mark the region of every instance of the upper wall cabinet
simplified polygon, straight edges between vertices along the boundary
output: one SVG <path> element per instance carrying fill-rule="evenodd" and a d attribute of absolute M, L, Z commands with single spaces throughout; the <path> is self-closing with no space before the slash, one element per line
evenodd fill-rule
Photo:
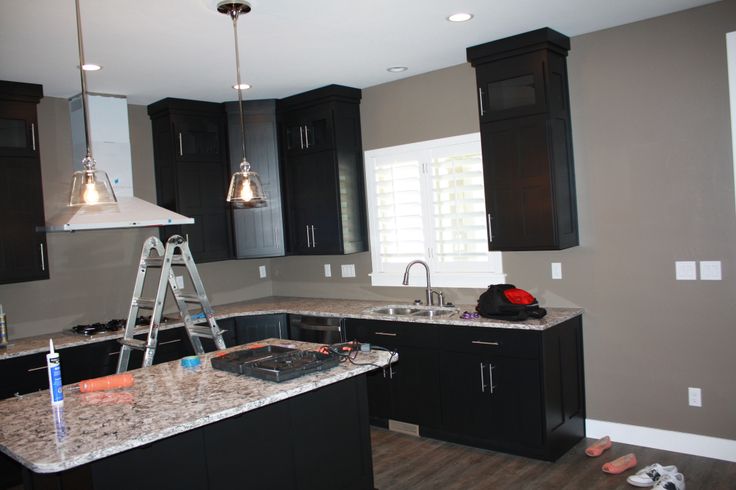
<path fill-rule="evenodd" d="M 277 107 L 280 124 L 281 155 L 284 183 L 288 252 L 292 254 L 346 254 L 367 251 L 368 243 L 366 230 L 363 165 L 359 106 L 361 90 L 335 85 L 331 85 L 280 100 Z"/>
<path fill-rule="evenodd" d="M 237 258 L 249 258 L 283 256 L 285 253 L 279 167 L 278 137 L 275 100 L 244 101 L 245 152 L 247 160 L 260 177 L 268 202 L 266 207 L 249 209 L 233 209 L 233 214 L 236 254 Z M 241 131 L 238 102 L 229 102 L 225 104 L 227 113 L 230 148 L 230 169 L 231 173 L 239 170 L 242 157 Z"/>
<path fill-rule="evenodd" d="M 49 279 L 46 233 L 41 230 L 45 222 L 36 107 L 43 95 L 42 85 L 0 81 L 0 220 L 4 230 L 0 234 L 0 284 L 45 279 Z"/>
<path fill-rule="evenodd" d="M 160 233 L 163 241 L 173 234 L 186 236 L 194 259 L 199 262 L 219 261 L 234 258 L 231 209 L 226 201 L 229 180 L 228 143 L 225 112 L 223 104 L 167 98 L 148 106 L 148 113 L 152 121 L 157 198 L 158 205 L 195 219 L 195 224 L 187 225 L 162 227 Z"/>
<path fill-rule="evenodd" d="M 570 47 L 569 38 L 549 28 L 545 28 L 466 49 L 467 57 L 476 71 L 488 224 L 489 250 L 558 250 L 578 245 L 577 213 L 566 63 L 566 57 Z"/>

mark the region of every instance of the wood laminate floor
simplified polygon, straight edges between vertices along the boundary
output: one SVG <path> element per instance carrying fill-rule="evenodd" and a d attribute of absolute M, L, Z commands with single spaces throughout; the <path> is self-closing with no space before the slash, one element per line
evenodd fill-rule
<path fill-rule="evenodd" d="M 736 463 L 617 443 L 598 458 L 587 457 L 583 451 L 593 440 L 583 440 L 557 461 L 552 463 L 444 442 L 426 438 L 420 438 L 371 427 L 375 486 L 379 490 L 436 489 L 479 490 L 483 489 L 524 490 L 624 489 L 631 490 L 636 488 L 626 483 L 626 477 L 642 467 L 655 462 L 665 465 L 676 465 L 684 475 L 687 490 L 736 490 Z M 630 452 L 635 454 L 639 464 L 636 468 L 618 475 L 610 475 L 601 471 L 602 464 Z"/>

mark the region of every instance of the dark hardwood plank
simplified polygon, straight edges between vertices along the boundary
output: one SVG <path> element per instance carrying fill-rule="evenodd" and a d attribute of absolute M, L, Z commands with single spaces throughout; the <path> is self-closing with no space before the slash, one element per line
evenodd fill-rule
<path fill-rule="evenodd" d="M 636 488 L 626 483 L 626 477 L 639 468 L 655 462 L 665 465 L 675 464 L 684 475 L 688 490 L 736 490 L 736 463 L 617 443 L 598 458 L 587 457 L 583 450 L 594 440 L 584 439 L 554 463 L 464 446 L 426 438 L 420 438 L 371 427 L 375 486 L 379 490 L 436 489 L 479 490 L 483 489 L 562 490 L 591 489 L 620 490 Z M 632 451 L 640 462 L 636 468 L 619 475 L 608 475 L 601 470 L 602 464 Z"/>

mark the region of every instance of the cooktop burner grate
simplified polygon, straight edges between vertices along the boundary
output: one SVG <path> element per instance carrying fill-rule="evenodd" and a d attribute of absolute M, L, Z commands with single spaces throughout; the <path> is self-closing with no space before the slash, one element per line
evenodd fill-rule
<path fill-rule="evenodd" d="M 86 335 L 94 335 L 107 332 L 114 332 L 122 329 L 125 327 L 127 319 L 114 319 L 104 323 L 99 322 L 90 324 L 82 324 L 71 327 L 71 331 L 77 334 Z M 150 316 L 141 316 L 136 319 L 136 325 L 146 325 L 150 324 Z M 162 323 L 166 321 L 166 318 L 162 318 Z"/>
<path fill-rule="evenodd" d="M 211 361 L 213 368 L 234 372 L 261 379 L 279 382 L 284 381 L 315 372 L 329 369 L 339 364 L 339 356 L 332 354 L 325 354 L 314 351 L 305 351 L 277 346 L 266 346 L 250 349 L 233 352 L 220 356 L 213 357 Z"/>

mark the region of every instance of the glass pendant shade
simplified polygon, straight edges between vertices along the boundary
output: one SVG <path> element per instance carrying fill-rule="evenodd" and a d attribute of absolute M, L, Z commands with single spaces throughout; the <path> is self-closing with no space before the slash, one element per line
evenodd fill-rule
<path fill-rule="evenodd" d="M 254 208 L 267 206 L 267 199 L 262 186 L 259 176 L 254 172 L 250 171 L 250 164 L 244 159 L 240 165 L 240 171 L 234 173 L 232 176 L 226 200 L 235 208 Z"/>
<path fill-rule="evenodd" d="M 69 202 L 69 206 L 82 206 L 117 203 L 115 194 L 108 177 L 104 171 L 95 169 L 95 163 L 93 159 L 88 156 L 83 161 L 85 169 L 74 172 L 70 194 Z"/>

